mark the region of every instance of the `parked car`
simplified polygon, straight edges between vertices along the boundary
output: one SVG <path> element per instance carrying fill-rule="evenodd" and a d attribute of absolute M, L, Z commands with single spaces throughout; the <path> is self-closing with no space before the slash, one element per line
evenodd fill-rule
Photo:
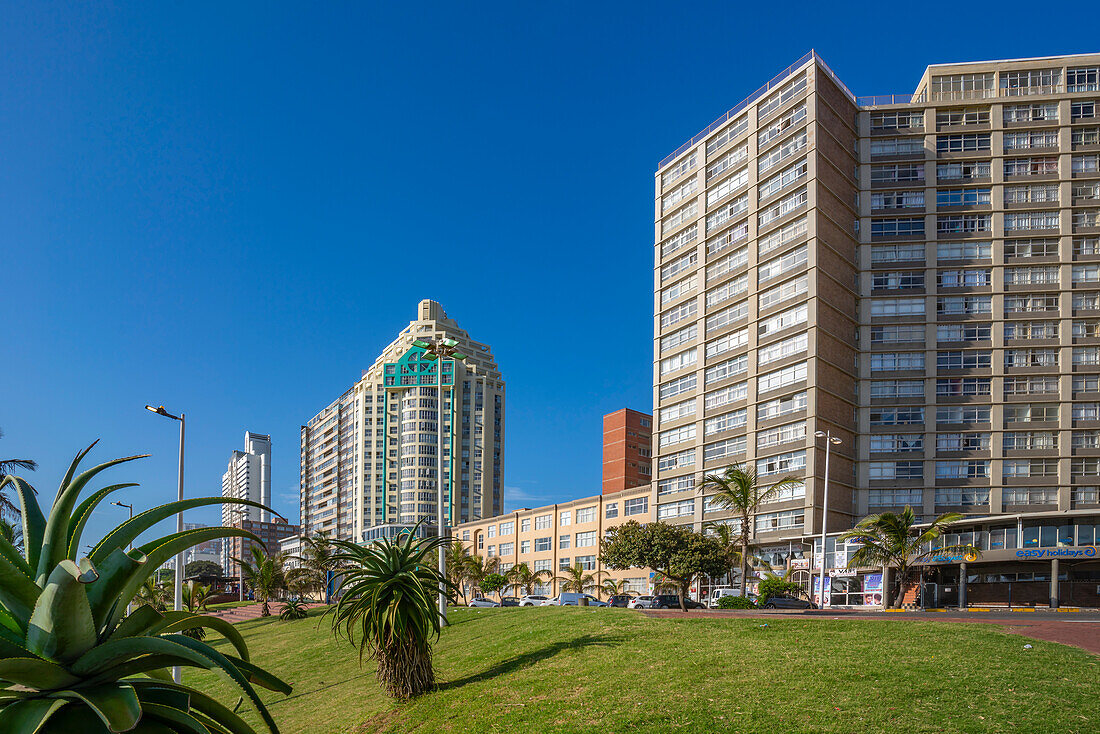
<path fill-rule="evenodd" d="M 612 595 L 608 601 L 608 605 L 612 607 L 627 608 L 634 598 L 629 595 Z"/>
<path fill-rule="evenodd" d="M 711 608 L 717 608 L 719 600 L 725 596 L 740 596 L 741 592 L 740 588 L 731 588 L 727 587 L 713 589 L 707 601 L 707 606 Z"/>
<path fill-rule="evenodd" d="M 501 598 L 501 607 L 517 607 L 521 605 L 521 601 L 519 597 L 510 596 L 506 596 Z"/>
<path fill-rule="evenodd" d="M 654 597 L 651 595 L 641 595 L 631 599 L 627 604 L 627 608 L 633 609 L 638 608 L 648 608 L 648 604 Z"/>
<path fill-rule="evenodd" d="M 588 602 L 588 606 L 593 606 L 606 607 L 608 604 L 589 594 L 584 594 L 573 592 L 563 592 L 557 596 L 546 600 L 542 604 L 542 606 L 579 606 L 581 598 L 587 598 Z"/>
<path fill-rule="evenodd" d="M 771 596 L 763 600 L 761 607 L 767 609 L 816 609 L 817 605 L 809 600 L 785 594 L 781 594 Z"/>
<path fill-rule="evenodd" d="M 483 597 L 472 599 L 469 604 L 470 607 L 501 607 L 500 603 Z"/>
<path fill-rule="evenodd" d="M 549 598 L 542 595 L 526 595 L 519 601 L 519 606 L 524 607 L 535 607 L 540 606 Z"/>
<path fill-rule="evenodd" d="M 645 608 L 652 609 L 676 609 L 680 608 L 680 597 L 677 595 L 659 595 L 653 597 Z M 706 608 L 704 604 L 687 598 L 685 605 L 685 609 L 702 609 Z"/>

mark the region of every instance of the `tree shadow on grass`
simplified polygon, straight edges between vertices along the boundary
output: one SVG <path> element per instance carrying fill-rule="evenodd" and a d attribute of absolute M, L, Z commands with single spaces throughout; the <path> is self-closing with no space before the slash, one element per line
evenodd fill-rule
<path fill-rule="evenodd" d="M 485 670 L 462 678 L 437 684 L 437 690 L 446 690 L 484 681 L 508 674 L 550 658 L 564 651 L 578 650 L 589 647 L 611 647 L 622 642 L 623 638 L 619 636 L 601 635 L 584 635 L 568 640 L 563 640 L 529 652 L 517 655 L 497 663 Z"/>

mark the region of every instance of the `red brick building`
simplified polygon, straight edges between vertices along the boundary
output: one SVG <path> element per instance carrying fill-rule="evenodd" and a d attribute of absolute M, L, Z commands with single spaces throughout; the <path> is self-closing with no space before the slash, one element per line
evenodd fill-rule
<path fill-rule="evenodd" d="M 602 491 L 604 495 L 640 486 L 649 485 L 652 477 L 652 415 L 626 408 L 603 416 L 603 460 Z"/>
<path fill-rule="evenodd" d="M 277 554 L 280 549 L 279 539 L 300 534 L 300 526 L 295 524 L 289 524 L 284 520 L 273 516 L 271 522 L 261 522 L 248 519 L 237 519 L 229 524 L 233 527 L 239 527 L 256 535 L 262 540 L 265 552 L 269 555 Z M 251 547 L 256 544 L 239 537 L 225 538 L 225 557 L 224 566 L 227 576 L 234 577 L 238 576 L 240 572 L 239 566 L 232 558 L 243 558 L 251 563 Z"/>

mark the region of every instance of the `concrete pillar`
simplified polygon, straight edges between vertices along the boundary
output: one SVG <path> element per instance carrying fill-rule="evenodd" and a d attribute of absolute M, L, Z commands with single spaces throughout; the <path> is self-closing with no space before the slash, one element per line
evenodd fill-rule
<path fill-rule="evenodd" d="M 959 574 L 959 608 L 963 609 L 967 608 L 967 565 L 965 561 L 960 563 Z"/>
<path fill-rule="evenodd" d="M 892 602 L 890 580 L 890 570 L 889 566 L 884 566 L 882 569 L 882 583 L 883 605 L 884 608 L 890 608 Z"/>
<path fill-rule="evenodd" d="M 1056 557 L 1051 559 L 1050 600 L 1049 605 L 1051 609 L 1057 609 L 1059 606 L 1059 600 L 1058 596 L 1059 590 L 1058 578 L 1059 574 L 1059 559 Z"/>

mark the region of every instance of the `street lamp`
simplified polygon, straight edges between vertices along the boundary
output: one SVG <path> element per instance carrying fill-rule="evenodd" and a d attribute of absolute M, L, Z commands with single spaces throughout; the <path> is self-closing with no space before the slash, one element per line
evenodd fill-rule
<path fill-rule="evenodd" d="M 829 466 L 831 445 L 838 445 L 842 443 L 840 438 L 832 436 L 831 431 L 817 431 L 813 434 L 818 438 L 826 438 L 826 447 L 821 531 L 821 567 L 819 576 L 821 609 L 825 608 L 826 600 L 825 577 L 826 537 L 829 479 Z"/>
<path fill-rule="evenodd" d="M 413 342 L 414 346 L 424 349 L 423 358 L 430 361 L 437 361 L 437 480 L 438 484 L 437 501 L 437 533 L 439 538 L 445 538 L 443 463 L 444 440 L 443 429 L 443 363 L 445 359 L 451 359 L 453 364 L 466 359 L 466 355 L 457 350 L 458 342 L 452 338 L 440 337 L 435 339 L 424 340 L 418 339 Z M 447 625 L 446 613 L 447 609 L 446 591 L 445 586 L 441 583 L 438 600 L 438 609 L 442 624 Z M 446 548 L 442 542 L 438 549 L 438 564 L 441 577 L 446 577 Z M 452 453 L 450 467 L 450 474 L 452 481 L 455 474 L 455 461 Z M 452 384 L 452 407 L 454 402 L 454 389 Z M 452 372 L 452 381 L 456 380 L 456 372 Z M 450 429 L 454 431 L 453 421 Z"/>
<path fill-rule="evenodd" d="M 178 485 L 178 500 L 182 501 L 184 497 L 183 487 L 184 463 L 185 414 L 182 413 L 178 416 L 171 414 L 162 406 L 155 407 L 146 404 L 145 409 L 167 418 L 178 421 L 180 425 L 179 444 Z M 182 611 L 183 560 L 184 556 L 182 550 L 176 557 L 174 603 L 175 612 Z M 183 680 L 180 666 L 174 666 L 173 671 L 173 679 L 178 684 Z M 177 514 L 177 521 L 176 525 L 177 533 L 183 533 L 183 516 L 182 511 Z"/>
<path fill-rule="evenodd" d="M 124 503 L 120 501 L 112 501 L 110 504 L 124 508 L 129 509 L 129 519 L 132 520 L 133 518 L 133 505 Z M 131 549 L 133 547 L 133 543 L 131 539 L 130 545 Z"/>

